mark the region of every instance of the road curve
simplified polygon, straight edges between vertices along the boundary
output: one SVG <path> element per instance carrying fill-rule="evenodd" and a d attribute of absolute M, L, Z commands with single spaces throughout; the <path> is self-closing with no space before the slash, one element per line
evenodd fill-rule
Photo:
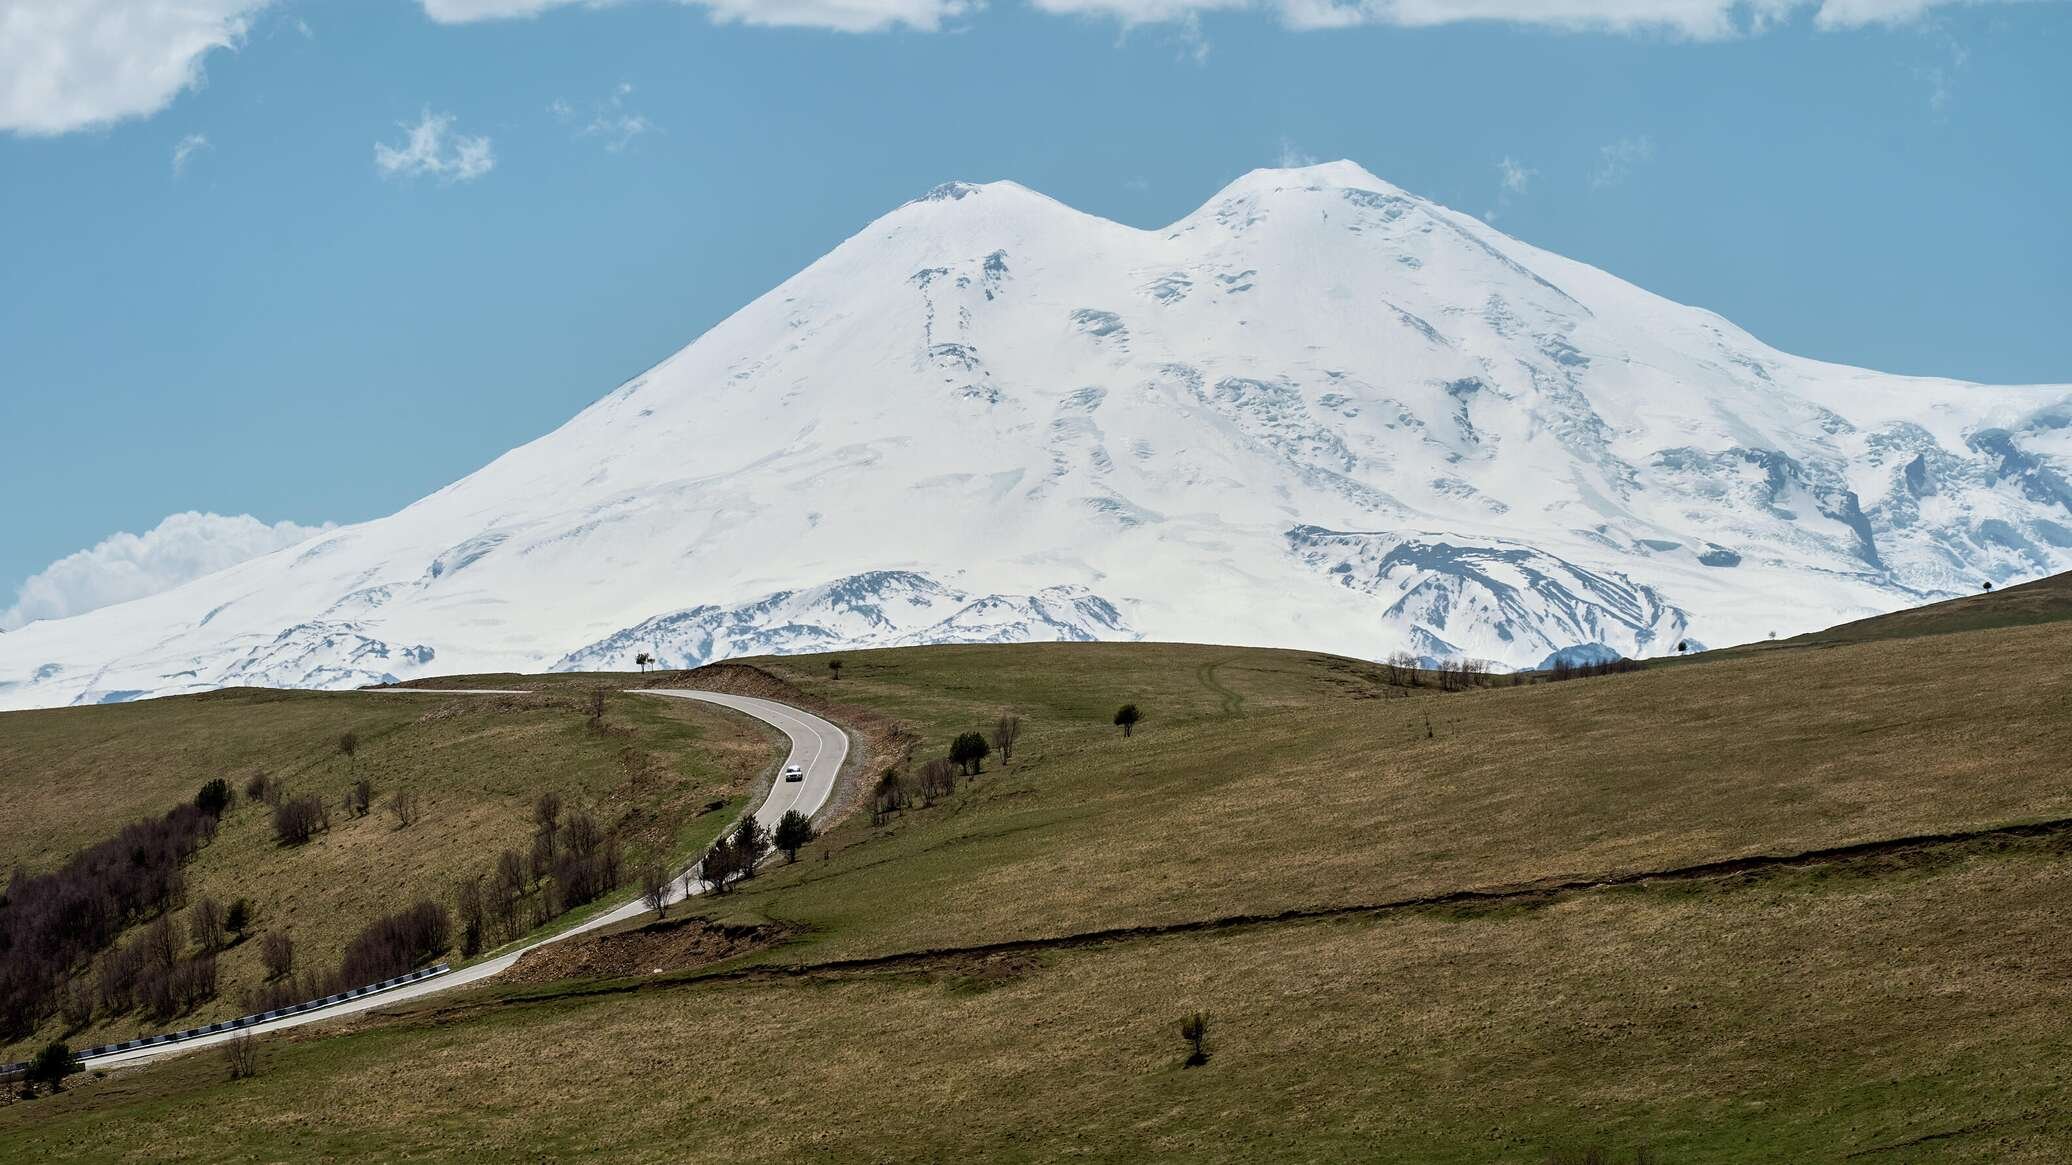
<path fill-rule="evenodd" d="M 840 727 L 800 709 L 767 699 L 693 690 L 641 689 L 633 694 L 696 700 L 730 708 L 761 720 L 783 731 L 792 743 L 786 763 L 801 765 L 806 779 L 792 784 L 777 778 L 754 816 L 764 827 L 773 829 L 786 810 L 796 809 L 811 816 L 827 805 L 849 751 L 849 739 Z M 169 1044 L 140 1048 L 92 1058 L 90 1068 L 135 1064 L 214 1046 L 242 1035 L 264 1034 L 345 1017 L 398 1002 L 465 987 L 498 976 L 531 950 L 634 918 L 648 909 L 637 897 L 574 927 L 448 974 L 314 1011 Z M 670 904 L 686 898 L 688 867 L 671 883 Z M 507 694 L 482 690 L 444 689 L 388 689 L 454 695 Z"/>

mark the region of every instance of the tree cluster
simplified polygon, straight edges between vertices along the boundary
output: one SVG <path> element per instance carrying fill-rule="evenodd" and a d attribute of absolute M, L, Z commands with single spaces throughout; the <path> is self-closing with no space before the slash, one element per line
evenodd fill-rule
<path fill-rule="evenodd" d="M 743 818 L 731 834 L 716 841 L 707 851 L 699 863 L 697 877 L 715 894 L 725 894 L 735 882 L 753 877 L 756 865 L 771 844 L 770 832 L 751 815 Z"/>
<path fill-rule="evenodd" d="M 284 846 L 300 845 L 310 840 L 316 833 L 329 830 L 330 824 L 329 811 L 322 797 L 313 794 L 292 798 L 282 798 L 273 805 L 272 826 L 277 842 Z"/>
<path fill-rule="evenodd" d="M 340 961 L 339 981 L 348 988 L 399 976 L 436 957 L 450 946 L 451 919 L 443 905 L 424 899 L 406 909 L 380 918 L 366 927 L 348 944 Z"/>
<path fill-rule="evenodd" d="M 1606 675 L 1640 671 L 1646 666 L 1638 660 L 1621 657 L 1612 660 L 1572 665 L 1567 659 L 1559 659 L 1545 674 L 1547 681 L 1556 682 L 1579 678 L 1592 678 Z"/>
<path fill-rule="evenodd" d="M 17 868 L 0 899 L 0 1036 L 15 1040 L 33 1031 L 59 1004 L 60 989 L 74 968 L 111 945 L 131 924 L 172 910 L 184 892 L 183 864 L 216 834 L 217 818 L 189 802 L 160 817 L 127 825 L 116 837 L 87 848 L 50 873 L 32 876 Z M 167 964 L 178 953 L 176 944 L 167 954 Z"/>

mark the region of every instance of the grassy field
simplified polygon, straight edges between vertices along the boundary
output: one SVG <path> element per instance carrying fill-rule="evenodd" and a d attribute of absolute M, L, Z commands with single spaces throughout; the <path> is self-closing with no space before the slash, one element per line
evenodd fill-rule
<path fill-rule="evenodd" d="M 238 789 L 253 772 L 269 772 L 289 794 L 318 793 L 332 806 L 332 828 L 301 847 L 276 845 L 267 806 L 238 799 L 215 839 L 186 866 L 187 900 L 248 898 L 256 907 L 252 937 L 273 929 L 291 934 L 301 966 L 333 966 L 346 941 L 368 921 L 421 897 L 448 901 L 456 878 L 486 871 L 503 848 L 529 848 L 532 799 L 550 789 L 622 833 L 631 864 L 649 853 L 689 854 L 733 815 L 706 811 L 716 799 L 736 810 L 752 782 L 780 755 L 776 738 L 752 721 L 691 702 L 611 695 L 602 734 L 586 728 L 587 708 L 573 692 L 520 698 L 296 693 L 241 690 L 116 706 L 6 714 L 0 736 L 0 793 L 11 810 L 0 838 L 0 864 L 46 871 L 74 850 L 190 798 L 204 781 L 221 775 Z M 248 939 L 220 955 L 218 998 L 178 1022 L 212 1021 L 241 1014 L 241 990 L 264 980 L 258 942 Z M 164 1026 L 133 1013 L 96 1020 L 70 1037 L 77 1046 L 119 1039 Z M 375 812 L 351 818 L 338 805 L 354 774 L 372 779 Z M 421 817 L 406 829 L 380 806 L 400 790 L 418 795 Z M 0 1049 L 8 1060 L 58 1033 L 55 1019 L 34 1037 Z M 358 753 L 349 763 L 337 747 L 348 729 L 359 737 Z"/>
<path fill-rule="evenodd" d="M 678 1159 L 1251 1158 L 1541 1162 L 1603 1146 L 1623 1163 L 1645 1145 L 1656 1162 L 2063 1160 L 2072 1150 L 2065 1059 L 2072 1046 L 2072 947 L 2062 936 L 2071 831 L 2056 826 L 2033 838 L 1929 839 L 1842 857 L 1813 850 L 2072 817 L 2072 627 L 2016 618 L 1991 627 L 1765 651 L 1605 678 L 1451 693 L 1391 686 L 1367 664 L 1311 653 L 1162 645 L 931 648 L 845 654 L 839 681 L 818 656 L 754 661 L 815 707 L 871 709 L 911 726 L 922 758 L 1011 709 L 1026 722 L 1017 753 L 933 807 L 843 821 L 801 857 L 700 908 L 717 919 L 787 923 L 798 938 L 726 963 L 616 984 L 493 988 L 337 1033 L 270 1040 L 260 1079 L 228 1084 L 213 1057 L 192 1057 L 0 1111 L 0 1157 L 11 1159 Z M 1211 1014 L 1211 1062 L 1184 1070 L 1176 1020 L 1197 1007 Z M 1777 868 L 1690 879 L 1675 869 L 1715 859 L 1813 853 Z M 1390 905 L 1467 888 L 1505 894 L 1481 906 Z M 1123 701 L 1147 714 L 1133 739 L 1109 723 Z M 1616 888 L 1549 890 L 1609 877 Z"/>

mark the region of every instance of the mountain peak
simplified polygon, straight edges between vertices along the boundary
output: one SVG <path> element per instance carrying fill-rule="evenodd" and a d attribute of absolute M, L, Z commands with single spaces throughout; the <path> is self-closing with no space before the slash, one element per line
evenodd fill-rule
<path fill-rule="evenodd" d="M 1268 167 L 1251 170 L 1226 186 L 1216 199 L 1238 194 L 1265 193 L 1280 189 L 1308 189 L 1331 188 L 1364 189 L 1385 193 L 1404 193 L 1400 188 L 1375 175 L 1348 158 L 1293 167 Z"/>

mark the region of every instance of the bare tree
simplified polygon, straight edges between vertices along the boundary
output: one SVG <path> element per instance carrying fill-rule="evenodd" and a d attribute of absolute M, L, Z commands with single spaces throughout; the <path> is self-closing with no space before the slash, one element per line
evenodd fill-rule
<path fill-rule="evenodd" d="M 269 931 L 261 939 L 261 959 L 270 980 L 279 980 L 293 972 L 295 959 L 294 944 L 286 934 L 278 931 Z"/>
<path fill-rule="evenodd" d="M 536 830 L 540 835 L 550 839 L 550 852 L 558 835 L 558 824 L 563 808 L 563 802 L 559 794 L 552 791 L 543 791 L 536 799 L 534 806 L 534 819 Z"/>
<path fill-rule="evenodd" d="M 462 927 L 462 953 L 464 957 L 473 957 L 483 946 L 488 910 L 480 876 L 465 878 L 457 883 L 455 892 L 456 908 Z"/>
<path fill-rule="evenodd" d="M 221 1045 L 221 1052 L 230 1080 L 235 1081 L 255 1077 L 258 1072 L 258 1061 L 257 1042 L 254 1036 L 248 1033 L 232 1038 Z"/>
<path fill-rule="evenodd" d="M 602 688 L 593 688 L 589 695 L 588 706 L 587 729 L 593 733 L 602 733 L 605 729 L 604 717 L 606 698 L 606 691 Z"/>
<path fill-rule="evenodd" d="M 956 781 L 956 769 L 948 759 L 938 757 L 925 762 L 918 770 L 918 785 L 924 806 L 932 806 L 937 799 L 948 796 L 954 792 Z"/>
<path fill-rule="evenodd" d="M 1021 730 L 1021 720 L 1019 716 L 1009 713 L 1002 713 L 996 723 L 993 736 L 993 746 L 1000 754 L 1003 763 L 1011 762 L 1013 749 Z"/>
<path fill-rule="evenodd" d="M 316 833 L 329 828 L 328 811 L 322 798 L 313 794 L 293 799 L 283 799 L 274 806 L 272 825 L 278 843 L 282 845 L 298 845 L 306 842 Z"/>
<path fill-rule="evenodd" d="M 355 732 L 349 730 L 341 734 L 338 743 L 338 752 L 348 760 L 350 774 L 356 771 L 356 755 L 358 750 L 359 742 Z"/>
<path fill-rule="evenodd" d="M 658 918 L 665 918 L 669 893 L 673 880 L 661 863 L 652 861 L 642 866 L 638 879 L 641 901 L 650 909 L 655 911 Z"/>
<path fill-rule="evenodd" d="M 346 809 L 352 816 L 364 816 L 369 812 L 372 804 L 373 784 L 369 778 L 357 778 L 349 788 L 345 802 Z"/>
<path fill-rule="evenodd" d="M 196 945 L 204 951 L 214 953 L 225 945 L 224 907 L 214 898 L 203 898 L 195 903 L 189 912 L 189 932 Z"/>
<path fill-rule="evenodd" d="M 1182 1038 L 1188 1042 L 1191 1049 L 1184 1065 L 1190 1068 L 1205 1065 L 1208 1059 L 1206 1044 L 1208 1018 L 1204 1012 L 1196 1011 L 1182 1018 L 1179 1025 Z"/>
<path fill-rule="evenodd" d="M 389 799 L 388 808 L 396 820 L 398 828 L 406 828 L 415 823 L 421 816 L 421 805 L 416 793 L 406 790 L 399 790 Z"/>

